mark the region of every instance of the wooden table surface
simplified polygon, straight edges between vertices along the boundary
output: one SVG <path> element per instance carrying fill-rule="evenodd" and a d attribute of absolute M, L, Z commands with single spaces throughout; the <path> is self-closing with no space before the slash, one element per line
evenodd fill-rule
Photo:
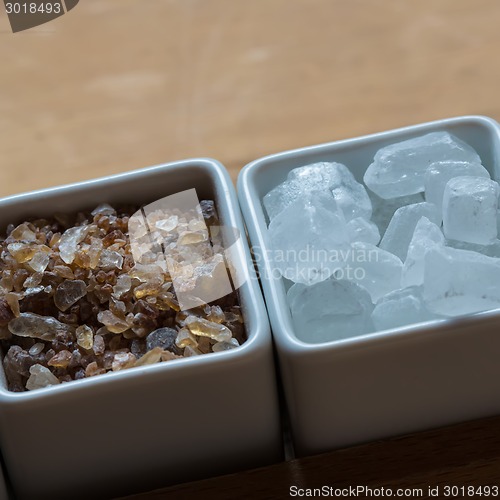
<path fill-rule="evenodd" d="M 330 487 L 335 490 L 365 488 L 365 494 L 357 494 L 361 498 L 377 496 L 374 491 L 389 490 L 395 498 L 405 490 L 410 490 L 406 496 L 425 498 L 429 497 L 429 488 L 438 493 L 440 498 L 449 497 L 447 487 L 465 488 L 465 496 L 460 489 L 454 497 L 467 498 L 500 497 L 500 417 L 496 417 L 368 444 L 313 457 L 294 460 L 268 467 L 177 486 L 129 497 L 122 500 L 201 499 L 227 500 L 242 499 L 281 499 L 290 498 L 291 487 L 307 489 Z M 491 495 L 484 495 L 487 490 Z"/>
<path fill-rule="evenodd" d="M 12 35 L 4 11 L 0 15 L 0 153 L 0 196 L 196 156 L 211 156 L 222 161 L 236 178 L 239 169 L 252 159 L 277 151 L 340 139 L 435 119 L 466 114 L 483 114 L 500 119 L 500 0 L 84 0 L 68 14 L 35 29 Z"/>
<path fill-rule="evenodd" d="M 211 156 L 223 162 L 236 179 L 239 169 L 252 159 L 282 150 L 369 133 L 435 119 L 466 114 L 484 114 L 500 120 L 500 0 L 82 0 L 74 10 L 51 23 L 15 35 L 10 32 L 5 12 L 0 13 L 0 196 L 104 175 L 194 156 Z M 278 498 L 292 479 L 315 485 L 329 477 L 342 484 L 395 484 L 413 477 L 412 484 L 437 484 L 438 480 L 482 484 L 500 482 L 499 422 L 495 420 L 469 424 L 459 428 L 333 453 L 329 457 L 282 464 L 270 469 L 168 490 L 168 497 L 208 496 L 206 488 L 218 491 L 218 498 L 234 498 L 245 484 L 248 499 L 257 495 Z M 140 497 L 160 498 L 166 493 Z"/>

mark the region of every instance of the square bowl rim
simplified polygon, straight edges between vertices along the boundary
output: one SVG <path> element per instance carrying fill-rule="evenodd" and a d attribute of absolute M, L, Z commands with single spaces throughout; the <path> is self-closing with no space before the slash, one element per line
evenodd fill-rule
<path fill-rule="evenodd" d="M 238 197 L 250 238 L 251 249 L 257 244 L 264 250 L 268 249 L 265 233 L 267 225 L 256 210 L 257 199 L 256 179 L 262 169 L 272 162 L 290 159 L 303 158 L 306 163 L 309 156 L 324 152 L 330 154 L 346 147 L 357 146 L 374 141 L 390 139 L 402 135 L 424 133 L 430 129 L 451 127 L 457 125 L 473 125 L 483 127 L 492 133 L 500 150 L 500 124 L 492 118 L 481 115 L 466 115 L 424 122 L 340 140 L 292 149 L 264 156 L 249 163 L 241 170 L 237 182 Z M 278 308 L 277 298 L 280 293 L 275 280 L 270 278 L 261 280 L 274 339 L 280 350 L 290 356 L 302 357 L 304 353 L 318 356 L 336 352 L 349 352 L 389 342 L 396 342 L 420 336 L 426 333 L 438 333 L 445 334 L 471 322 L 487 322 L 500 319 L 500 308 L 467 315 L 457 318 L 451 318 L 407 325 L 376 332 L 372 332 L 349 338 L 320 343 L 307 343 L 297 338 L 293 330 L 287 327 L 284 321 L 283 311 Z M 265 258 L 261 259 L 266 267 L 265 271 L 271 276 L 269 264 Z"/>
<path fill-rule="evenodd" d="M 219 215 L 221 203 L 225 205 L 225 211 L 230 223 L 240 231 L 241 235 L 243 253 L 238 254 L 239 259 L 247 265 L 250 278 L 240 289 L 240 301 L 245 303 L 247 314 L 252 316 L 252 330 L 247 326 L 247 338 L 241 346 L 227 351 L 189 357 L 151 365 L 113 372 L 31 391 L 17 392 L 12 391 L 0 384 L 0 404 L 19 404 L 33 401 L 55 399 L 77 393 L 81 394 L 98 390 L 118 389 L 119 384 L 125 386 L 130 378 L 136 379 L 140 376 L 146 380 L 161 377 L 167 378 L 172 370 L 181 375 L 185 372 L 207 372 L 222 365 L 237 368 L 238 363 L 244 362 L 255 353 L 262 351 L 270 339 L 270 329 L 262 295 L 256 284 L 255 272 L 245 235 L 243 222 L 233 183 L 226 168 L 217 160 L 205 156 L 164 163 L 82 181 L 15 194 L 0 198 L 0 210 L 8 208 L 12 203 L 21 202 L 29 203 L 41 197 L 47 198 L 50 204 L 50 197 L 56 195 L 68 195 L 72 192 L 90 190 L 94 187 L 112 186 L 131 179 L 148 177 L 153 174 L 167 175 L 172 172 L 190 166 L 206 171 L 213 180 L 216 188 L 220 188 L 220 192 L 216 189 L 214 193 L 214 198 Z"/>

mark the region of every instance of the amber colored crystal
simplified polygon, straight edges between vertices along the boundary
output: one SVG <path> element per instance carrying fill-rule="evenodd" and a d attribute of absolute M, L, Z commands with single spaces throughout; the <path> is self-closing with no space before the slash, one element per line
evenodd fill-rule
<path fill-rule="evenodd" d="M 72 358 L 72 354 L 68 351 L 66 350 L 62 350 L 56 354 L 48 361 L 48 365 L 53 367 L 60 368 L 66 368 L 70 363 Z"/>
<path fill-rule="evenodd" d="M 28 220 L 16 226 L 10 224 L 0 243 L 0 346 L 4 354 L 3 363 L 9 389 L 15 391 L 33 390 L 103 374 L 110 371 L 118 371 L 233 349 L 246 339 L 236 292 L 208 305 L 182 312 L 177 293 L 193 293 L 195 285 L 204 292 L 217 265 L 217 272 L 224 272 L 223 250 L 215 206 L 212 200 L 201 200 L 199 208 L 184 213 L 179 210 L 163 211 L 157 210 L 147 216 L 148 228 L 136 228 L 140 238 L 153 238 L 154 244 L 141 247 L 145 259 L 135 262 L 128 230 L 138 208 L 123 209 L 103 203 L 90 213 L 57 214 L 51 219 Z"/>
<path fill-rule="evenodd" d="M 93 348 L 94 343 L 94 339 L 93 332 L 92 328 L 87 325 L 80 325 L 76 330 L 76 337 L 78 345 L 84 349 L 89 350 Z"/>
<path fill-rule="evenodd" d="M 163 351 L 160 347 L 156 347 L 151 350 L 147 352 L 139 359 L 135 363 L 135 367 L 143 366 L 156 363 L 160 361 L 162 356 Z"/>

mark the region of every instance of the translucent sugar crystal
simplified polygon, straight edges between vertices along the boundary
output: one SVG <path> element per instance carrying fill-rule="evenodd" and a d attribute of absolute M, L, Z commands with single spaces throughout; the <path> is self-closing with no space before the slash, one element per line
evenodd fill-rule
<path fill-rule="evenodd" d="M 213 352 L 221 352 L 233 349 L 239 346 L 239 342 L 235 339 L 233 338 L 228 341 L 220 342 L 215 343 L 212 347 Z"/>
<path fill-rule="evenodd" d="M 35 271 L 40 273 L 44 272 L 48 265 L 50 261 L 50 257 L 48 253 L 44 252 L 38 252 L 33 255 L 33 258 L 29 262 L 29 266 Z"/>
<path fill-rule="evenodd" d="M 61 311 L 65 311 L 75 304 L 78 300 L 86 295 L 87 291 L 85 282 L 81 280 L 65 280 L 57 288 L 54 295 L 54 303 Z"/>
<path fill-rule="evenodd" d="M 0 326 L 4 326 L 8 325 L 11 320 L 16 316 L 13 311 L 12 308 L 7 300 L 3 298 L 0 298 Z"/>
<path fill-rule="evenodd" d="M 93 341 L 93 348 L 94 354 L 99 355 L 100 355 L 104 354 L 105 350 L 105 343 L 104 338 L 101 334 L 96 334 Z"/>
<path fill-rule="evenodd" d="M 347 224 L 347 228 L 349 236 L 351 242 L 363 242 L 370 243 L 374 245 L 378 244 L 380 240 L 380 233 L 378 228 L 376 224 L 363 218 L 359 217 L 349 221 Z"/>
<path fill-rule="evenodd" d="M 148 282 L 158 276 L 163 274 L 163 270 L 161 266 L 154 264 L 148 264 L 146 265 L 136 262 L 134 266 L 131 270 L 129 274 L 131 278 L 136 278 L 143 282 Z"/>
<path fill-rule="evenodd" d="M 132 353 L 128 352 L 117 352 L 114 356 L 112 363 L 112 371 L 118 371 L 135 366 L 137 361 L 136 357 Z"/>
<path fill-rule="evenodd" d="M 372 210 L 371 202 L 364 186 L 360 183 L 356 181 L 352 173 L 345 165 L 338 163 L 327 164 L 327 186 L 331 191 L 338 206 L 342 211 L 346 220 L 350 220 L 354 218 L 361 217 L 367 219 L 371 218 Z M 292 170 L 288 177 L 302 183 L 305 177 L 309 176 L 311 166 Z"/>
<path fill-rule="evenodd" d="M 117 269 L 121 269 L 123 264 L 123 256 L 118 252 L 112 250 L 106 249 L 100 255 L 99 266 L 105 270 Z"/>
<path fill-rule="evenodd" d="M 222 323 L 226 319 L 226 315 L 220 306 L 217 305 L 213 306 L 206 305 L 204 309 L 204 310 L 207 315 L 207 319 L 214 322 L 218 323 Z"/>
<path fill-rule="evenodd" d="M 229 282 L 225 260 L 222 254 L 217 253 L 211 257 L 208 257 L 194 266 L 192 272 L 192 276 L 185 278 L 178 277 L 174 279 L 178 300 L 186 308 L 192 305 L 197 305 L 196 300 L 191 293 L 194 293 L 201 303 L 211 302 L 216 297 L 222 297 L 231 292 L 231 286 Z M 179 293 L 179 290 L 186 292 L 189 296 Z"/>
<path fill-rule="evenodd" d="M 198 349 L 203 353 L 207 353 L 211 351 L 211 345 L 212 347 L 211 341 L 212 340 L 207 337 L 197 337 L 198 345 Z"/>
<path fill-rule="evenodd" d="M 168 197 L 140 209 L 125 206 L 117 210 L 106 204 L 99 205 L 93 212 L 68 213 L 15 226 L 9 223 L 0 238 L 0 339 L 2 343 L 4 373 L 9 391 L 21 392 L 30 389 L 92 377 L 101 374 L 235 348 L 247 338 L 237 293 L 233 293 L 244 281 L 246 275 L 238 276 L 231 256 L 224 252 L 241 237 L 237 229 L 220 226 L 213 200 L 200 200 L 191 189 L 190 202 L 178 198 L 169 205 L 164 203 Z M 137 256 L 132 248 L 135 240 L 142 249 Z M 228 286 L 223 290 L 219 285 L 223 278 Z M 333 201 L 333 195 L 326 189 L 327 194 Z"/>
<path fill-rule="evenodd" d="M 172 215 L 164 219 L 155 222 L 155 228 L 161 231 L 168 232 L 166 233 L 173 231 L 177 226 L 179 222 L 179 217 L 176 215 Z"/>
<path fill-rule="evenodd" d="M 161 355 L 161 361 L 170 361 L 175 359 L 179 359 L 183 356 L 177 355 L 169 351 L 163 351 Z"/>
<path fill-rule="evenodd" d="M 9 382 L 9 387 L 16 391 L 23 391 L 25 388 L 25 377 L 29 377 L 29 368 L 34 364 L 32 356 L 18 345 L 12 345 L 8 350 L 3 360 L 3 365 L 5 370 L 5 374 Z"/>
<path fill-rule="evenodd" d="M 372 221 L 377 225 L 381 236 L 383 236 L 395 212 L 400 208 L 408 205 L 420 203 L 425 201 L 422 193 L 385 200 L 372 193 L 370 193 L 373 209 Z"/>
<path fill-rule="evenodd" d="M 99 205 L 91 212 L 92 217 L 93 216 L 100 215 L 105 215 L 109 216 L 112 215 L 116 215 L 116 213 L 115 209 L 108 204 L 107 203 L 103 203 Z"/>
<path fill-rule="evenodd" d="M 134 294 L 137 299 L 140 299 L 144 297 L 152 295 L 156 295 L 160 292 L 162 284 L 162 276 L 157 276 L 150 281 L 142 284 L 138 286 L 134 289 Z"/>
<path fill-rule="evenodd" d="M 206 320 L 206 319 L 195 316 L 188 316 L 185 321 L 185 324 L 194 335 L 208 337 L 219 342 L 231 340 L 232 335 L 231 330 L 224 325 Z"/>
<path fill-rule="evenodd" d="M 16 242 L 8 244 L 7 249 L 14 259 L 19 263 L 23 263 L 27 262 L 31 260 L 39 253 L 46 253 L 50 252 L 50 248 L 44 245 L 39 245 L 35 243 L 29 243 Z"/>
<path fill-rule="evenodd" d="M 134 366 L 138 367 L 158 363 L 161 359 L 163 351 L 160 346 L 155 348 L 145 353 L 141 358 L 136 361 Z"/>
<path fill-rule="evenodd" d="M 13 293 L 7 293 L 4 298 L 10 309 L 16 318 L 20 315 L 19 295 Z M 5 317 L 5 313 L 3 310 L 4 304 L 0 302 L 0 324 L 2 323 L 1 319 Z"/>
<path fill-rule="evenodd" d="M 54 266 L 53 271 L 55 274 L 62 278 L 69 279 L 74 279 L 74 274 L 70 267 L 62 265 L 56 265 L 58 266 Z"/>
<path fill-rule="evenodd" d="M 94 336 L 93 331 L 91 327 L 87 325 L 82 325 L 76 328 L 76 332 L 75 330 L 78 345 L 84 349 L 89 350 L 93 348 L 94 342 Z"/>
<path fill-rule="evenodd" d="M 146 342 L 147 350 L 151 350 L 156 347 L 160 347 L 166 351 L 170 351 L 175 350 L 175 343 L 177 336 L 177 332 L 175 329 L 167 327 L 162 327 L 150 333 L 146 338 Z"/>
<path fill-rule="evenodd" d="M 436 315 L 432 314 L 427 308 L 424 303 L 420 287 L 409 287 L 391 292 L 380 299 L 373 310 L 372 317 L 374 325 L 377 331 L 401 327 L 407 325 L 421 323 L 435 319 Z"/>
<path fill-rule="evenodd" d="M 93 362 L 89 363 L 86 368 L 85 371 L 85 377 L 90 377 L 106 373 L 106 369 L 103 368 L 99 366 L 97 362 L 93 361 Z"/>
<path fill-rule="evenodd" d="M 202 231 L 204 232 L 185 231 L 181 233 L 177 242 L 178 245 L 191 245 L 198 244 L 204 242 L 208 240 L 208 231 Z"/>
<path fill-rule="evenodd" d="M 425 192 L 425 197 L 426 201 L 433 203 L 437 206 L 439 211 L 442 211 L 443 197 L 446 185 L 451 178 L 462 176 L 473 176 L 477 177 L 490 178 L 488 171 L 479 163 L 459 161 L 442 161 L 432 163 L 427 169 L 424 176 Z"/>
<path fill-rule="evenodd" d="M 497 222 L 498 198 L 500 191 L 499 185 L 494 181 L 481 177 L 462 176 L 451 179 L 447 184 L 444 192 L 443 205 L 443 227 L 445 236 L 450 239 L 459 240 L 482 245 L 486 245 L 493 242 L 497 236 Z"/>
<path fill-rule="evenodd" d="M 288 279 L 305 284 L 311 284 L 326 279 L 344 265 L 336 257 L 336 252 L 348 248 L 349 237 L 344 216 L 333 197 L 330 193 L 318 192 L 312 192 L 295 201 L 272 220 L 268 230 L 272 251 L 269 257 L 275 270 Z"/>
<path fill-rule="evenodd" d="M 47 368 L 39 364 L 34 364 L 30 369 L 30 376 L 26 384 L 26 390 L 34 390 L 47 387 L 52 385 L 56 385 L 60 383 L 56 376 Z"/>
<path fill-rule="evenodd" d="M 294 325 L 294 332 L 298 339 L 308 343 L 321 343 L 353 337 L 373 331 L 371 316 L 373 305 L 369 293 L 364 289 L 353 282 L 342 280 L 329 279 L 310 286 L 295 284 L 288 290 L 287 297 Z"/>
<path fill-rule="evenodd" d="M 44 350 L 45 346 L 45 344 L 43 343 L 37 342 L 28 350 L 30 351 L 28 351 L 31 356 L 35 356 L 39 354 Z"/>
<path fill-rule="evenodd" d="M 103 250 L 103 242 L 100 238 L 91 237 L 91 243 L 87 251 L 88 265 L 91 269 L 95 269 L 99 265 L 101 257 L 101 254 Z"/>
<path fill-rule="evenodd" d="M 444 246 L 445 240 L 440 228 L 426 217 L 422 217 L 417 224 L 410 243 L 406 259 L 404 264 L 401 285 L 407 287 L 414 285 L 422 285 L 424 281 L 424 261 L 426 253 L 429 249 Z"/>
<path fill-rule="evenodd" d="M 310 185 L 301 185 L 297 180 L 285 180 L 265 195 L 262 201 L 269 219 L 271 221 L 279 214 L 291 204 L 299 199 L 308 191 L 322 189 L 326 189 L 325 183 L 318 189 L 318 179 Z M 320 172 L 317 176 L 321 180 L 323 177 Z"/>
<path fill-rule="evenodd" d="M 82 226 L 72 227 L 66 230 L 62 235 L 59 241 L 59 251 L 61 259 L 67 264 L 71 264 L 74 260 L 78 247 L 79 243 L 84 240 L 89 231 L 90 227 L 86 225 Z"/>
<path fill-rule="evenodd" d="M 371 215 L 371 202 L 363 185 L 357 182 L 348 168 L 343 164 L 331 162 L 321 162 L 293 169 L 288 175 L 287 180 L 272 190 L 264 197 L 263 202 L 270 220 L 271 220 L 292 203 L 300 198 L 306 193 L 317 190 L 330 190 L 335 198 L 338 205 L 343 212 L 346 220 L 361 217 L 369 219 Z"/>
<path fill-rule="evenodd" d="M 28 289 L 32 289 L 39 286 L 41 283 L 43 279 L 43 274 L 38 272 L 36 272 L 32 274 L 24 281 L 23 286 L 23 288 Z M 40 290 L 43 290 L 43 287 L 41 287 Z"/>
<path fill-rule="evenodd" d="M 500 241 L 498 239 L 487 245 L 480 245 L 461 241 L 457 240 L 446 240 L 446 246 L 457 249 L 466 250 L 477 252 L 483 254 L 487 256 L 496 258 L 500 258 Z"/>
<path fill-rule="evenodd" d="M 429 309 L 434 313 L 446 316 L 456 316 L 483 311 L 500 307 L 500 260 L 474 252 L 444 247 L 445 248 L 433 248 L 426 253 L 424 275 L 424 299 Z"/>
<path fill-rule="evenodd" d="M 132 286 L 132 280 L 130 276 L 126 274 L 118 276 L 116 283 L 113 288 L 113 295 L 117 298 L 119 298 L 130 290 Z"/>
<path fill-rule="evenodd" d="M 48 362 L 48 365 L 57 368 L 67 368 L 70 363 L 72 359 L 72 353 L 67 350 L 62 350 L 54 355 Z"/>
<path fill-rule="evenodd" d="M 198 347 L 198 342 L 195 336 L 191 332 L 188 328 L 181 328 L 177 334 L 176 343 L 177 347 L 181 348 L 185 348 L 189 346 L 194 347 Z"/>
<path fill-rule="evenodd" d="M 71 332 L 71 328 L 67 325 L 58 321 L 54 318 L 49 316 L 42 316 L 34 313 L 22 312 L 19 317 L 12 319 L 9 323 L 8 327 L 11 333 L 15 336 L 37 338 L 43 340 L 51 341 L 55 339 L 58 334 L 64 335 Z"/>
<path fill-rule="evenodd" d="M 481 163 L 479 156 L 470 146 L 447 132 L 434 132 L 416 138 L 389 145 L 379 150 L 375 155 L 373 163 L 368 167 L 364 177 L 365 184 L 380 197 L 386 199 L 410 195 L 424 191 L 424 178 L 426 170 L 430 163 L 441 161 L 463 161 L 477 163 Z"/>
<path fill-rule="evenodd" d="M 337 276 L 345 279 L 349 279 L 354 281 L 366 289 L 370 294 L 371 298 L 374 303 L 382 296 L 394 290 L 400 288 L 400 284 L 403 265 L 402 261 L 396 256 L 386 251 L 371 244 L 362 242 L 353 242 L 349 262 L 349 267 L 342 271 L 339 271 Z"/>
<path fill-rule="evenodd" d="M 202 352 L 198 349 L 195 347 L 194 347 L 187 345 L 184 351 L 184 357 L 189 357 L 196 356 L 202 354 Z"/>
<path fill-rule="evenodd" d="M 400 207 L 395 213 L 380 243 L 380 247 L 396 255 L 403 261 L 406 259 L 408 248 L 418 221 L 423 217 L 425 217 L 435 224 L 441 224 L 441 218 L 437 211 L 436 205 L 426 202 Z"/>
<path fill-rule="evenodd" d="M 206 229 L 206 225 L 204 221 L 194 218 L 196 219 L 191 219 L 188 224 L 188 229 L 191 231 L 203 231 Z"/>
<path fill-rule="evenodd" d="M 203 296 L 204 293 L 210 293 L 210 288 L 218 285 L 223 278 L 223 277 L 227 275 L 226 270 L 226 265 L 223 254 L 218 253 L 211 257 L 207 257 L 206 260 L 202 260 L 193 267 L 192 272 L 192 283 L 189 288 L 191 288 L 196 284 L 197 291 Z M 225 294 L 219 295 L 224 296 Z"/>
<path fill-rule="evenodd" d="M 13 230 L 10 235 L 13 239 L 28 242 L 36 242 L 36 234 L 30 227 L 28 223 L 22 223 Z"/>
<path fill-rule="evenodd" d="M 98 321 L 105 325 L 109 332 L 114 333 L 121 333 L 129 329 L 129 326 L 125 320 L 119 317 L 114 314 L 109 310 L 99 312 L 97 317 Z"/>

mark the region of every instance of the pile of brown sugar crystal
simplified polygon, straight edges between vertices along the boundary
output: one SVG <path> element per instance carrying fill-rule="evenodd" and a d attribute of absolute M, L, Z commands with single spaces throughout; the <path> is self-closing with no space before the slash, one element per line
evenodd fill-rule
<path fill-rule="evenodd" d="M 31 390 L 124 369 L 235 348 L 245 340 L 245 331 L 236 292 L 208 304 L 181 312 L 169 273 L 154 264 L 135 263 L 132 253 L 128 230 L 129 219 L 135 212 L 134 208 L 117 210 L 104 203 L 90 213 L 80 213 L 73 217 L 59 215 L 50 220 L 40 219 L 8 227 L 5 238 L 0 244 L 0 341 L 4 355 L 3 363 L 9 389 L 17 392 Z M 169 247 L 178 252 L 194 252 L 197 245 L 207 244 L 207 236 L 198 237 L 203 231 L 195 214 L 172 214 L 155 224 L 167 234 L 183 235 Z M 199 204 L 207 226 L 218 226 L 218 221 L 213 201 L 205 200 Z M 220 242 L 208 241 L 216 248 L 221 248 Z M 216 231 L 208 238 L 214 240 Z M 196 274 L 189 279 L 196 281 Z"/>

